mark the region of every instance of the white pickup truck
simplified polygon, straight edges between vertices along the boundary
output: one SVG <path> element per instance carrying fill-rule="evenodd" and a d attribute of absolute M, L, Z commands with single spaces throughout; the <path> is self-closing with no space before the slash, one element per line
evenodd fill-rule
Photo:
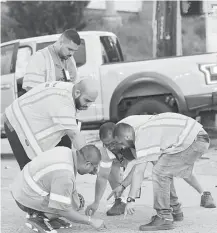
<path fill-rule="evenodd" d="M 103 122 L 110 120 L 116 122 L 126 116 L 134 114 L 152 114 L 171 111 L 180 113 L 195 117 L 199 115 L 201 111 L 213 110 L 217 110 L 217 53 L 213 53 L 190 56 L 173 57 L 133 62 L 124 62 L 123 56 L 120 44 L 117 37 L 113 33 L 96 31 L 78 32 L 82 40 L 81 46 L 75 55 L 75 58 L 78 69 L 79 75 L 91 78 L 98 80 L 98 85 L 99 95 L 95 104 L 92 105 L 89 110 L 81 112 L 79 117 L 83 124 L 83 129 L 96 127 Z M 6 42 L 1 44 L 1 115 L 6 107 L 12 103 L 12 101 L 23 93 L 22 86 L 22 79 L 30 56 L 38 50 L 43 48 L 55 42 L 60 35 L 56 34 Z"/>

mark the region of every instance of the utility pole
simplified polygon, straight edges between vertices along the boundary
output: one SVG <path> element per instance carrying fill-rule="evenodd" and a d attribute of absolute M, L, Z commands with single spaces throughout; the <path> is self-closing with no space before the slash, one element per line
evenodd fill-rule
<path fill-rule="evenodd" d="M 204 4 L 205 20 L 206 39 L 206 52 L 217 52 L 217 1 L 204 1 L 203 4 Z"/>
<path fill-rule="evenodd" d="M 153 31 L 153 56 L 158 57 L 177 56 L 182 55 L 182 42 L 181 25 L 180 4 L 179 0 L 172 1 L 168 1 L 162 0 L 164 1 L 153 1 L 153 19 L 152 23 Z"/>
<path fill-rule="evenodd" d="M 105 16 L 103 18 L 103 22 L 107 25 L 111 27 L 117 27 L 122 26 L 122 19 L 120 15 L 116 12 L 115 5 L 115 1 L 111 0 L 105 0 L 106 7 Z"/>

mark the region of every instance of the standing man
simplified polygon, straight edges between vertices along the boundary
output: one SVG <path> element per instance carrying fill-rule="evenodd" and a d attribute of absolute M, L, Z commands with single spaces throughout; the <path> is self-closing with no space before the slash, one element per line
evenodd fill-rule
<path fill-rule="evenodd" d="M 149 116 L 140 116 L 141 118 L 140 122 L 133 120 L 138 124 L 134 127 L 129 124 L 123 122 L 117 124 L 114 133 L 116 140 L 124 147 L 131 148 L 135 148 L 137 157 L 136 159 L 137 163 L 136 167 L 122 183 L 125 187 L 131 183 L 131 188 L 127 200 L 127 204 L 125 209 L 125 213 L 132 214 L 135 212 L 134 205 L 137 190 L 141 187 L 142 182 L 147 163 L 148 161 L 155 162 L 152 175 L 154 198 L 154 208 L 157 213 L 148 224 L 139 226 L 141 231 L 152 231 L 174 229 L 173 217 L 182 217 L 183 215 L 179 201 L 175 190 L 173 178 L 178 177 L 191 180 L 192 172 L 195 161 L 203 155 L 207 150 L 209 146 L 209 136 L 199 123 L 193 119 L 180 114 L 170 113 L 164 113 L 159 115 Z M 214 201 L 210 193 L 205 193 L 204 201 L 209 201 L 211 209 L 215 207 Z M 113 192 L 116 193 L 120 187 Z M 132 121 L 134 116 L 131 116 Z"/>
<path fill-rule="evenodd" d="M 58 218 L 62 217 L 72 222 L 89 225 L 99 230 L 104 228 L 104 221 L 100 219 L 88 217 L 83 215 L 78 212 L 84 205 L 84 201 L 80 200 L 79 195 L 76 190 L 76 176 L 78 172 L 80 175 L 89 174 L 95 174 L 101 159 L 100 151 L 93 145 L 86 145 L 79 150 L 72 152 L 69 148 L 61 147 L 56 147 L 50 150 L 43 152 L 28 164 L 26 164 L 23 170 L 16 177 L 12 186 L 12 195 L 20 209 L 28 213 L 31 217 L 27 219 L 26 226 L 35 231 L 42 233 L 56 233 L 55 229 L 59 229 L 61 225 L 56 223 L 61 220 Z M 34 216 L 30 215 L 34 212 Z"/>
<path fill-rule="evenodd" d="M 86 110 L 96 99 L 98 94 L 94 84 L 94 80 L 85 79 L 76 84 L 60 82 L 42 83 L 14 101 L 5 111 L 5 123 L 4 125 L 6 134 L 16 159 L 21 169 L 31 160 L 37 156 L 42 152 L 55 147 L 64 135 L 68 135 L 73 143 L 74 148 L 78 150 L 86 144 L 84 137 L 80 132 L 76 122 L 76 110 Z"/>
<path fill-rule="evenodd" d="M 74 83 L 78 82 L 78 77 L 76 65 L 73 55 L 75 51 L 77 51 L 81 42 L 79 34 L 73 29 L 69 29 L 65 31 L 60 37 L 54 44 L 36 52 L 31 58 L 27 66 L 26 73 L 23 79 L 23 89 L 28 91 L 34 87 L 41 83 L 55 81 L 59 81 L 70 82 Z M 66 134 L 61 140 L 58 146 L 63 146 L 70 147 L 71 143 L 70 139 Z"/>
<path fill-rule="evenodd" d="M 26 73 L 23 80 L 23 89 L 28 91 L 34 87 L 41 83 L 55 81 L 69 81 L 74 83 L 77 81 L 78 77 L 76 65 L 73 55 L 75 51 L 77 51 L 81 42 L 79 34 L 73 29 L 69 29 L 65 31 L 60 37 L 54 44 L 36 52 L 31 58 L 27 66 Z"/>

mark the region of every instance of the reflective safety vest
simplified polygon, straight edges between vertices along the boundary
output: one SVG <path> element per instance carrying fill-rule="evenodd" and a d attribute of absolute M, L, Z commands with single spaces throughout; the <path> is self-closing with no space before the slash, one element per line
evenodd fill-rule
<path fill-rule="evenodd" d="M 45 82 L 56 81 L 55 70 L 55 68 L 53 60 L 48 48 L 48 47 L 45 48 L 41 50 L 41 51 L 43 55 L 45 58 L 46 74 L 46 78 Z"/>
<path fill-rule="evenodd" d="M 72 165 L 65 163 L 58 163 L 45 167 L 44 169 L 38 170 L 35 174 L 31 175 L 29 171 L 29 164 L 26 165 L 23 170 L 24 174 L 24 178 L 27 183 L 31 189 L 39 195 L 44 197 L 50 194 L 50 193 L 44 190 L 39 186 L 37 182 L 50 172 L 56 171 L 59 170 L 68 170 L 72 173 L 75 181 L 74 170 L 74 169 Z"/>

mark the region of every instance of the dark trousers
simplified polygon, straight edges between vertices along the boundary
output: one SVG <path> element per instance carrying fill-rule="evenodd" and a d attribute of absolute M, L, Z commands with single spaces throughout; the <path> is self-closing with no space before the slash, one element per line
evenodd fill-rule
<path fill-rule="evenodd" d="M 22 170 L 25 165 L 29 162 L 31 161 L 28 157 L 17 135 L 16 131 L 11 131 L 7 125 L 8 124 L 4 124 L 5 132 L 7 137 L 12 150 L 15 157 L 18 163 L 21 170 Z"/>
<path fill-rule="evenodd" d="M 29 214 L 29 215 L 36 214 L 36 213 L 40 215 L 43 215 L 43 213 L 39 211 L 32 209 L 23 205 L 17 201 L 15 200 L 16 203 L 21 210 Z"/>
<path fill-rule="evenodd" d="M 4 123 L 5 132 L 14 155 L 18 163 L 21 170 L 22 170 L 25 165 L 29 162 L 31 161 L 28 157 L 19 139 L 15 130 L 10 130 L 6 123 Z M 61 140 L 56 146 L 62 146 L 67 147 L 71 149 L 72 148 L 72 144 L 71 140 L 68 135 L 64 135 Z"/>

